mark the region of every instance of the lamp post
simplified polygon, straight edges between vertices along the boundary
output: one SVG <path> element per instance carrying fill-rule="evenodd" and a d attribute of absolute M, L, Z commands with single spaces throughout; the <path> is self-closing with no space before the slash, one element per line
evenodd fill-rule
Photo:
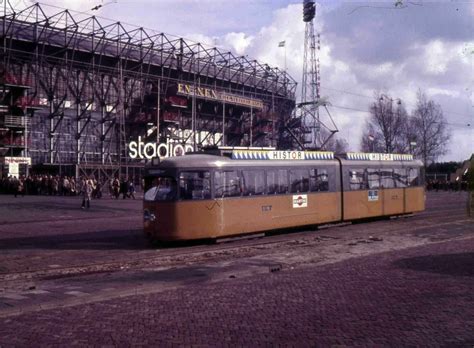
<path fill-rule="evenodd" d="M 400 98 L 396 98 L 394 99 L 391 97 L 387 96 L 387 95 L 382 93 L 380 96 L 379 100 L 382 101 L 385 99 L 389 100 L 391 102 L 396 101 L 398 106 L 402 104 L 402 100 Z"/>
<path fill-rule="evenodd" d="M 396 138 L 399 134 L 399 130 L 395 128 L 399 127 L 401 118 L 400 111 L 402 103 L 401 99 L 397 98 L 394 99 L 382 93 L 379 98 L 379 106 L 383 124 L 382 131 L 383 129 L 383 136 L 385 144 L 385 152 L 388 153 L 393 152 L 395 147 Z M 393 102 L 396 101 L 398 106 L 395 113 L 393 107 Z M 389 102 L 385 104 L 382 104 L 385 99 Z"/>
<path fill-rule="evenodd" d="M 409 146 L 410 144 L 410 154 L 414 155 L 413 154 L 415 146 L 416 148 L 417 143 L 414 141 L 410 141 Z"/>
<path fill-rule="evenodd" d="M 370 141 L 369 151 L 373 153 L 374 151 L 374 140 L 375 140 L 374 136 L 370 135 L 368 137 L 369 143 Z"/>

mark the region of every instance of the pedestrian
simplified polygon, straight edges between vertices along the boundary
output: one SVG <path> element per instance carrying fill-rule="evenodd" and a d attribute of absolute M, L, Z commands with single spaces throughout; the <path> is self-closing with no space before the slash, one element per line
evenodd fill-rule
<path fill-rule="evenodd" d="M 101 180 L 94 180 L 95 190 L 95 197 L 93 198 L 100 199 L 102 196 L 102 185 L 100 181 Z"/>
<path fill-rule="evenodd" d="M 12 187 L 15 199 L 19 193 L 20 194 L 23 196 L 24 196 L 24 189 L 23 182 L 22 178 L 19 178 L 13 177 L 12 182 Z"/>
<path fill-rule="evenodd" d="M 116 176 L 112 183 L 113 191 L 113 195 L 117 200 L 120 194 L 120 182 L 118 178 Z"/>
<path fill-rule="evenodd" d="M 122 179 L 120 183 L 120 192 L 123 196 L 123 199 L 126 199 L 128 196 L 128 188 L 127 181 L 124 179 Z"/>
<path fill-rule="evenodd" d="M 135 194 L 135 189 L 134 184 L 132 179 L 129 179 L 128 182 L 128 196 L 131 198 L 135 199 L 134 192 Z"/>
<path fill-rule="evenodd" d="M 87 207 L 89 210 L 90 206 L 90 202 L 92 193 L 94 189 L 94 185 L 92 180 L 87 178 L 88 177 L 84 177 L 82 180 L 82 192 L 83 198 L 81 208 L 84 209 Z"/>
<path fill-rule="evenodd" d="M 55 176 L 51 178 L 51 194 L 56 196 L 57 195 L 59 194 L 59 180 L 58 176 Z"/>

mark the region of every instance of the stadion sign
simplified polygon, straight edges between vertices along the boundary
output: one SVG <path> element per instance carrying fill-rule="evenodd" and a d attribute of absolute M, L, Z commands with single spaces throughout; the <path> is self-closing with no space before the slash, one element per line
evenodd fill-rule
<path fill-rule="evenodd" d="M 187 152 L 191 152 L 195 149 L 192 144 L 193 140 L 192 131 L 186 130 L 178 130 L 173 134 L 176 141 L 168 138 L 165 143 L 150 142 L 146 143 L 143 141 L 141 136 L 139 136 L 137 141 L 133 141 L 128 144 L 129 157 L 133 159 L 148 159 L 150 160 L 157 157 L 164 158 L 184 155 Z M 221 133 L 211 134 L 205 131 L 201 131 L 196 134 L 196 141 L 200 143 L 204 146 L 209 145 L 219 145 L 221 137 Z"/>

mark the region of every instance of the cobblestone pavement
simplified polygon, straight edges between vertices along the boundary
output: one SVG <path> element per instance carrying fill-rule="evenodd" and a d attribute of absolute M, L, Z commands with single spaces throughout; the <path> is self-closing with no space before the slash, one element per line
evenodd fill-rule
<path fill-rule="evenodd" d="M 150 248 L 141 234 L 141 203 L 137 201 L 108 200 L 94 201 L 94 211 L 80 211 L 77 200 L 69 197 L 27 197 L 22 201 L 0 196 L 0 347 L 40 345 L 178 345 L 245 346 L 268 345 L 373 345 L 473 346 L 474 220 L 465 217 L 465 194 L 440 192 L 428 195 L 427 211 L 406 219 L 386 220 L 347 226 L 216 245 L 203 245 L 163 249 Z"/>
<path fill-rule="evenodd" d="M 33 344 L 71 346 L 94 345 L 152 345 L 271 346 L 275 345 L 304 346 L 356 345 L 371 346 L 472 346 L 474 342 L 474 238 L 460 241 L 450 241 L 364 257 L 316 267 L 281 271 L 241 278 L 231 278 L 215 283 L 210 283 L 191 276 L 186 287 L 153 294 L 132 296 L 101 302 L 33 313 L 0 319 L 0 346 L 27 346 Z"/>

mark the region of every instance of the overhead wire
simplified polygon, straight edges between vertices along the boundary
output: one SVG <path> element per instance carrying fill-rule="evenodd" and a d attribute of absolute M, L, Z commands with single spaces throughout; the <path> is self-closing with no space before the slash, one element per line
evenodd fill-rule
<path fill-rule="evenodd" d="M 360 112 L 368 114 L 371 114 L 369 110 L 364 110 L 346 106 L 342 106 L 331 104 L 331 106 L 336 108 L 343 109 L 347 110 Z M 461 123 L 447 122 L 443 122 L 444 124 L 456 127 L 472 127 L 472 124 L 470 123 Z"/>

